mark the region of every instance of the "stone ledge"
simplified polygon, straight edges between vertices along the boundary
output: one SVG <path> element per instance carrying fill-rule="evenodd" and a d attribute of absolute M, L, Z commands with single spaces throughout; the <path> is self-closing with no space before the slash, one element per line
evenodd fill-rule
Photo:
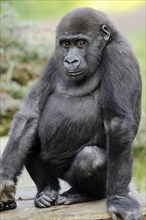
<path fill-rule="evenodd" d="M 49 208 L 43 209 L 39 209 L 35 208 L 33 204 L 33 200 L 18 200 L 17 202 L 18 206 L 17 209 L 13 210 L 7 211 L 2 212 L 0 218 L 2 220 L 107 220 L 111 219 L 109 214 L 107 210 L 105 200 L 95 201 L 93 202 L 83 203 L 71 205 L 53 206 Z M 142 220 L 146 220 L 146 199 L 144 194 L 140 194 L 136 193 L 132 194 L 139 202 L 142 208 L 142 212 L 143 216 Z"/>

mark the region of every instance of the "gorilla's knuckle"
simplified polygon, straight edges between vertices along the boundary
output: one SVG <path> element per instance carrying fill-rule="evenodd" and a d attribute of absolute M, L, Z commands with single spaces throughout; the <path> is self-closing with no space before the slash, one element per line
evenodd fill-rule
<path fill-rule="evenodd" d="M 110 204 L 109 204 L 108 208 L 109 212 L 115 212 L 116 214 L 117 210 L 117 209 L 114 205 Z"/>
<path fill-rule="evenodd" d="M 137 219 L 137 220 L 141 219 L 138 217 L 140 217 L 138 213 L 133 211 L 127 211 L 126 214 L 126 219 L 129 220 Z"/>
<path fill-rule="evenodd" d="M 11 209 L 15 209 L 17 207 L 17 203 L 13 200 L 13 201 L 8 200 L 10 201 L 4 201 L 0 202 L 0 211 L 10 210 Z"/>

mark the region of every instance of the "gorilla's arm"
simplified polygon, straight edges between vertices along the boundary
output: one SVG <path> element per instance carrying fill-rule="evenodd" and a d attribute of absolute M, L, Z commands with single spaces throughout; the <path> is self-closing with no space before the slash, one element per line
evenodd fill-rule
<path fill-rule="evenodd" d="M 34 141 L 35 141 L 36 131 L 38 123 L 39 115 L 39 110 L 38 106 L 40 97 L 35 94 L 37 94 L 36 90 L 38 89 L 37 86 L 30 93 L 26 99 L 24 103 L 24 105 L 20 111 L 16 113 L 11 130 L 8 143 L 6 147 L 2 156 L 2 175 L 4 178 L 14 180 L 14 178 L 18 175 L 21 170 L 24 160 L 28 152 L 31 148 Z"/>
<path fill-rule="evenodd" d="M 20 174 L 22 168 L 24 163 L 24 161 L 27 155 L 31 150 L 35 143 L 37 136 L 37 132 L 38 122 L 40 117 L 40 113 L 43 108 L 44 105 L 47 97 L 51 91 L 52 88 L 51 79 L 53 77 L 50 72 L 49 66 L 49 64 L 44 73 L 37 83 L 28 95 L 21 110 L 16 113 L 13 124 L 10 134 L 8 143 L 3 153 L 1 163 L 1 172 L 2 182 L 6 180 L 12 180 L 16 183 L 16 178 L 18 174 Z"/>
<path fill-rule="evenodd" d="M 140 101 L 141 91 L 141 82 L 139 74 L 139 67 L 135 58 L 128 44 L 119 40 L 119 41 L 109 44 L 106 49 L 106 54 L 104 59 L 103 57 L 102 72 L 102 93 L 101 91 L 102 96 L 104 115 L 104 121 L 107 139 L 108 159 L 107 193 L 107 203 L 114 220 L 115 218 L 115 213 L 119 213 L 124 219 L 127 219 L 127 212 L 131 217 L 135 211 L 136 218 L 141 215 L 139 210 L 139 204 L 128 195 L 128 186 L 131 179 L 132 171 L 132 143 L 137 130 L 139 124 L 140 110 L 138 102 Z"/>

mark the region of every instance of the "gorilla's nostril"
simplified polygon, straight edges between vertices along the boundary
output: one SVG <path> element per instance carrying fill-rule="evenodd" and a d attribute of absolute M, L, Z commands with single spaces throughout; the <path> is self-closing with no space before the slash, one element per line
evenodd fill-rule
<path fill-rule="evenodd" d="M 79 59 L 75 57 L 66 57 L 64 61 L 66 63 L 71 64 L 75 63 L 79 63 Z"/>
<path fill-rule="evenodd" d="M 79 63 L 79 60 L 75 60 L 71 63 Z"/>
<path fill-rule="evenodd" d="M 64 62 L 64 66 L 68 71 L 72 71 L 76 70 L 79 66 L 80 65 L 80 61 L 77 57 L 73 56 L 67 56 L 66 58 L 65 56 Z"/>

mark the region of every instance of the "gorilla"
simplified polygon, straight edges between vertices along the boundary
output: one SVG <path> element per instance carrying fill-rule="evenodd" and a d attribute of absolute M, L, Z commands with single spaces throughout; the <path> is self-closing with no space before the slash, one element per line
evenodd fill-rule
<path fill-rule="evenodd" d="M 56 31 L 56 44 L 54 52 L 39 80 L 27 96 L 24 102 L 24 106 L 16 113 L 10 133 L 9 140 L 1 159 L 1 198 L 0 207 L 1 211 L 15 208 L 16 204 L 14 196 L 17 179 L 24 165 L 37 187 L 37 194 L 34 201 L 35 206 L 41 208 L 49 207 L 52 205 L 70 204 L 102 199 L 107 197 L 107 206 L 113 220 L 117 219 L 116 215 L 120 215 L 124 220 L 141 220 L 141 210 L 138 202 L 129 196 L 129 184 L 132 174 L 132 144 L 138 129 L 140 118 L 141 86 L 141 81 L 138 63 L 129 44 L 117 30 L 105 14 L 90 8 L 78 8 L 66 14 L 61 20 Z M 58 194 L 60 188 L 58 178 L 65 180 L 71 185 L 70 189 L 62 194 Z"/>

